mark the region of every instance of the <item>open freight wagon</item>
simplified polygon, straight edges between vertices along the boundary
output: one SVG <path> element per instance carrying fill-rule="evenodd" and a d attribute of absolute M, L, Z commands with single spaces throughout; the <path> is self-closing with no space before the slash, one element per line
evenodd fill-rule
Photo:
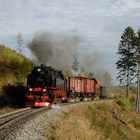
<path fill-rule="evenodd" d="M 80 97 L 80 100 L 88 99 L 92 99 L 92 100 L 97 97 L 99 92 L 96 91 L 99 89 L 97 89 L 99 85 L 97 84 L 99 84 L 97 80 L 93 78 L 79 77 L 68 77 L 67 88 L 71 93 L 71 95 L 73 95 L 75 97 Z"/>

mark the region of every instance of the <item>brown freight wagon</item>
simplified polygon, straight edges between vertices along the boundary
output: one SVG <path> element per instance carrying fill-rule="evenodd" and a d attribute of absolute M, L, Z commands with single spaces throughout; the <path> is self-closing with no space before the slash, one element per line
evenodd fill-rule
<path fill-rule="evenodd" d="M 95 88 L 97 83 L 97 80 L 92 78 L 78 77 L 68 77 L 68 79 L 67 90 L 68 88 L 70 92 L 71 91 L 74 95 L 75 93 L 75 96 L 80 96 L 80 95 L 85 97 L 86 96 L 94 96 L 95 94 L 95 90 L 96 92 Z"/>

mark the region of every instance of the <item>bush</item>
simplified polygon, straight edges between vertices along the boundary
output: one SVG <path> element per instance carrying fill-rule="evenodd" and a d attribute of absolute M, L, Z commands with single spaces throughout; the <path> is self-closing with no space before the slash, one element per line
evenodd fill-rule
<path fill-rule="evenodd" d="M 132 105 L 129 99 L 123 96 L 120 96 L 116 98 L 116 103 L 120 106 L 127 111 L 131 109 L 132 107 Z"/>
<path fill-rule="evenodd" d="M 7 97 L 3 94 L 1 94 L 0 97 L 0 108 L 2 108 L 8 105 L 8 101 Z"/>
<path fill-rule="evenodd" d="M 24 107 L 25 105 L 26 96 L 27 88 L 25 86 L 21 85 L 15 85 L 17 86 L 13 85 L 8 85 L 3 87 L 3 92 L 5 97 L 4 98 L 4 102 L 5 100 L 4 104 L 7 105 L 7 104 L 13 107 Z"/>

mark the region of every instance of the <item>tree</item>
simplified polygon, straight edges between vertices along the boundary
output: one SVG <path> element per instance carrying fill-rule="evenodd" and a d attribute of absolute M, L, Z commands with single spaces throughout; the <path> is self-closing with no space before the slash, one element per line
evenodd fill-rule
<path fill-rule="evenodd" d="M 136 56 L 137 68 L 138 72 L 137 73 L 137 89 L 136 102 L 136 111 L 139 112 L 140 112 L 140 29 L 137 34 L 137 38 L 136 45 L 137 49 L 136 47 L 137 51 Z"/>
<path fill-rule="evenodd" d="M 137 65 L 135 59 L 136 48 L 134 44 L 136 37 L 136 36 L 133 29 L 130 26 L 126 28 L 123 33 L 121 37 L 121 41 L 120 41 L 117 54 L 119 55 L 119 59 L 116 63 L 118 71 L 119 70 L 117 78 L 118 81 L 119 79 L 120 85 L 124 85 L 127 86 L 127 93 L 126 95 L 128 98 L 129 94 L 129 90 L 131 85 L 132 85 L 134 78 L 136 74 L 136 67 Z"/>
<path fill-rule="evenodd" d="M 103 74 L 102 82 L 104 82 L 102 84 L 106 87 L 111 87 L 112 83 L 112 77 L 110 73 L 106 72 Z"/>
<path fill-rule="evenodd" d="M 105 88 L 106 86 L 106 91 L 108 94 L 109 95 L 112 91 L 112 76 L 109 72 L 105 72 L 103 75 L 102 80 L 102 84 Z"/>
<path fill-rule="evenodd" d="M 84 67 L 81 66 L 80 72 L 78 76 L 83 77 L 87 77 L 87 73 L 84 68 Z"/>
<path fill-rule="evenodd" d="M 94 72 L 88 72 L 88 78 L 94 78 Z"/>
<path fill-rule="evenodd" d="M 70 67 L 69 69 L 68 69 L 64 71 L 64 75 L 68 77 L 72 77 L 73 75 Z"/>
<path fill-rule="evenodd" d="M 90 72 L 86 71 L 84 67 L 81 66 L 80 72 L 78 76 L 82 77 L 93 78 L 94 78 L 94 72 Z"/>

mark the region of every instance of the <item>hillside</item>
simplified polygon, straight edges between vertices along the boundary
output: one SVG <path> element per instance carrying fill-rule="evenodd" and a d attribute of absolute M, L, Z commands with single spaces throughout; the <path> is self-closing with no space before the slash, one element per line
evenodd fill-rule
<path fill-rule="evenodd" d="M 52 119 L 51 123 L 50 123 L 46 126 L 46 130 L 45 132 L 47 139 L 52 140 L 52 139 L 63 140 L 93 140 L 122 140 L 126 139 L 133 140 L 139 140 L 140 136 L 140 116 L 135 113 L 130 109 L 129 111 L 126 109 L 120 106 L 114 101 L 102 101 L 104 102 L 99 101 L 101 102 L 88 103 L 73 105 L 61 112 L 56 118 Z"/>
<path fill-rule="evenodd" d="M 9 48 L 3 45 L 0 45 L 0 89 L 4 86 L 9 84 L 13 84 L 21 82 L 24 83 L 26 82 L 26 77 L 27 75 L 31 70 L 33 66 L 33 65 L 32 61 L 24 56 Z"/>

